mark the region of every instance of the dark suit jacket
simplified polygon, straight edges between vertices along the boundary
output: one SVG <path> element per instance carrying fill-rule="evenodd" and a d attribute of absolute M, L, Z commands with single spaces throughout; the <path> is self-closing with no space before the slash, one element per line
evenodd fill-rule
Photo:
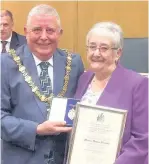
<path fill-rule="evenodd" d="M 2 152 L 2 158 L 3 164 L 45 164 L 45 159 L 46 161 L 48 156 L 50 160 L 55 160 L 49 164 L 63 164 L 65 142 L 66 140 L 66 134 L 55 135 L 47 136 L 40 136 L 36 135 L 37 124 L 44 122 L 47 118 L 46 119 L 47 112 L 45 103 L 40 101 L 33 93 L 29 85 L 25 82 L 24 78 L 20 72 L 18 71 L 18 67 L 10 55 L 6 54 L 1 56 L 1 65 L 3 69 L 1 77 L 1 87 L 1 122 Z M 66 55 L 64 51 L 57 49 L 54 54 L 53 61 L 54 88 L 53 91 L 55 96 L 61 91 L 63 86 L 64 80 L 66 61 Z M 24 45 L 17 49 L 17 55 L 19 55 L 23 64 L 26 68 L 28 72 L 31 76 L 36 85 L 39 87 L 41 92 L 40 81 L 38 75 L 37 70 L 34 59 L 27 45 Z M 70 73 L 70 77 L 67 91 L 64 97 L 73 97 L 75 92 L 79 76 L 83 73 L 84 69 L 80 56 L 76 54 L 72 54 L 72 69 Z"/>
<path fill-rule="evenodd" d="M 116 69 L 113 73 L 107 85 L 97 103 L 97 105 L 107 106 L 120 109 L 124 109 L 128 110 L 127 118 L 124 133 L 121 151 L 120 152 L 115 164 L 144 164 L 147 157 L 148 151 L 148 79 L 130 70 L 126 69 L 120 65 L 118 64 L 117 68 Z M 74 98 L 81 99 L 84 94 L 86 91 L 94 75 L 94 73 L 89 71 L 86 71 L 80 78 L 78 85 L 77 91 Z"/>
<path fill-rule="evenodd" d="M 10 49 L 15 49 L 15 50 L 22 45 L 26 43 L 26 37 L 17 33 L 13 31 L 12 34 L 12 36 L 10 44 Z"/>

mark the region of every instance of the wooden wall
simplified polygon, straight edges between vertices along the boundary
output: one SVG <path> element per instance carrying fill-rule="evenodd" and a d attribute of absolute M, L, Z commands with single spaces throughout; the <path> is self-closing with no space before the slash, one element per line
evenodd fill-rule
<path fill-rule="evenodd" d="M 123 29 L 124 33 L 124 37 L 131 38 L 142 38 L 148 36 L 148 2 L 146 1 L 97 1 L 93 2 L 89 1 L 84 2 L 82 1 L 26 1 L 2 1 L 1 3 L 2 9 L 7 9 L 13 12 L 15 25 L 14 30 L 24 35 L 23 28 L 26 22 L 27 15 L 31 8 L 38 4 L 48 4 L 56 8 L 61 18 L 61 21 L 64 32 L 60 42 L 59 47 L 66 48 L 79 53 L 82 56 L 85 66 L 87 66 L 86 61 L 85 38 L 88 31 L 92 26 L 94 24 L 100 21 L 113 21 L 121 25 Z"/>

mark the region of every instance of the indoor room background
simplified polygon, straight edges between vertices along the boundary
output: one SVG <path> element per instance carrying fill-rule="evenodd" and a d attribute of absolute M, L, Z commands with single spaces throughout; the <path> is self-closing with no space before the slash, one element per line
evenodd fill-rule
<path fill-rule="evenodd" d="M 64 31 L 59 46 L 61 48 L 65 48 L 71 51 L 79 53 L 81 55 L 86 68 L 87 70 L 86 53 L 86 35 L 89 30 L 92 26 L 94 24 L 101 21 L 111 21 L 115 22 L 121 26 L 124 32 L 125 41 L 124 42 L 124 50 L 123 55 L 121 61 L 126 67 L 134 70 L 140 72 L 148 72 L 148 2 L 146 1 L 101 1 L 97 1 L 93 2 L 89 1 L 32 1 L 2 1 L 1 4 L 2 9 L 8 9 L 13 13 L 14 17 L 14 30 L 19 33 L 24 34 L 23 28 L 26 22 L 28 12 L 36 5 L 41 4 L 48 4 L 56 8 L 60 16 L 61 20 L 62 27 Z"/>

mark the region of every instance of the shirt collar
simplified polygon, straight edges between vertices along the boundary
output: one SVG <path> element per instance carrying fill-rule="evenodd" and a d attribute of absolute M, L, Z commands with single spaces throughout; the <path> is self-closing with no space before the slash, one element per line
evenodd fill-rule
<path fill-rule="evenodd" d="M 36 66 L 38 66 L 42 61 L 38 58 L 32 53 Z M 49 62 L 51 64 L 49 65 L 53 67 L 53 56 L 48 60 L 45 62 Z"/>
<path fill-rule="evenodd" d="M 4 41 L 7 41 L 9 44 L 11 42 L 12 34 L 12 32 L 9 38 Z M 1 38 L 0 41 L 2 41 Z"/>

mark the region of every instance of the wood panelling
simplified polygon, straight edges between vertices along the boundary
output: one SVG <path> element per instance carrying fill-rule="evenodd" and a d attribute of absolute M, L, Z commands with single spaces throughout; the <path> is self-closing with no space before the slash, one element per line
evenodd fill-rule
<path fill-rule="evenodd" d="M 72 50 L 77 50 L 75 49 L 76 45 L 76 40 L 75 38 L 77 34 L 77 27 L 76 29 L 77 24 L 76 19 L 77 21 L 77 14 L 76 10 L 77 6 L 77 2 L 74 1 L 70 2 L 69 1 L 65 2 L 49 1 L 51 2 L 45 1 L 15 1 L 10 2 L 12 1 L 6 2 L 8 1 L 3 1 L 2 4 L 2 9 L 7 9 L 13 12 L 15 25 L 14 30 L 22 34 L 24 34 L 24 30 L 23 30 L 25 23 L 26 25 L 27 16 L 30 10 L 35 6 L 39 4 L 48 4 L 54 7 L 58 12 L 60 16 L 61 20 L 62 27 L 64 31 L 63 32 L 62 38 L 61 38 L 59 46 L 62 48 L 66 48 Z"/>
<path fill-rule="evenodd" d="M 116 1 L 106 2 L 108 1 L 84 2 L 80 2 L 82 1 L 78 2 L 78 35 L 77 48 L 78 52 L 82 55 L 85 65 L 87 68 L 86 57 L 86 51 L 85 47 L 86 43 L 86 35 L 90 28 L 96 23 L 102 21 L 112 21 L 120 25 L 122 28 L 124 32 L 124 37 L 130 38 L 147 37 L 148 35 L 148 2 L 146 1 L 138 2 L 140 1 L 123 1 L 125 2 Z"/>
<path fill-rule="evenodd" d="M 94 24 L 100 21 L 112 21 L 118 23 L 122 28 L 124 32 L 124 37 L 130 38 L 147 37 L 148 35 L 148 2 L 146 1 L 87 1 L 86 2 L 82 1 L 26 1 L 22 2 L 18 1 L 14 2 L 15 1 L 2 1 L 2 8 L 11 10 L 14 15 L 15 23 L 15 30 L 23 35 L 23 27 L 26 22 L 27 15 L 32 7 L 38 4 L 47 4 L 51 5 L 56 8 L 61 18 L 61 21 L 64 32 L 59 45 L 62 48 L 66 48 L 79 53 L 82 57 L 86 67 L 87 67 L 86 58 L 86 52 L 85 47 L 86 43 L 85 39 L 88 31 Z"/>

